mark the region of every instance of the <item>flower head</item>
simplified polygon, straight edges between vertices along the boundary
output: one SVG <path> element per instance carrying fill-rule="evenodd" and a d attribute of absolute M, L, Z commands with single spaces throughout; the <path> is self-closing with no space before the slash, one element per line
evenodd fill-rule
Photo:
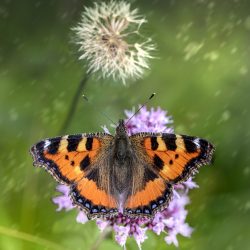
<path fill-rule="evenodd" d="M 102 231 L 108 228 L 112 228 L 115 234 L 115 239 L 121 246 L 125 246 L 128 237 L 134 237 L 138 245 L 139 249 L 141 249 L 141 245 L 147 238 L 146 232 L 150 230 L 159 235 L 162 233 L 167 233 L 164 241 L 168 244 L 178 245 L 177 235 L 180 234 L 185 237 L 190 237 L 193 229 L 185 222 L 187 214 L 186 206 L 189 202 L 188 193 L 189 190 L 198 186 L 190 179 L 183 183 L 175 185 L 173 198 L 168 207 L 161 211 L 155 214 L 154 218 L 131 218 L 120 213 L 114 217 L 108 217 L 104 219 L 97 219 L 96 221 L 98 228 Z M 131 119 L 129 119 L 135 112 L 126 110 L 125 113 L 127 117 L 127 129 L 130 134 L 141 132 L 166 132 L 173 133 L 173 128 L 169 127 L 173 122 L 171 117 L 167 116 L 167 112 L 158 107 L 157 109 L 152 108 L 148 110 L 144 107 Z M 54 203 L 58 205 L 58 210 L 64 209 L 69 210 L 74 207 L 70 201 L 69 194 L 69 189 L 67 186 L 59 185 L 57 189 L 63 194 L 53 199 Z M 88 221 L 86 215 L 80 210 L 76 221 L 80 223 L 85 223 Z"/>
<path fill-rule="evenodd" d="M 101 72 L 103 77 L 112 77 L 115 79 L 122 80 L 124 84 L 126 79 L 131 78 L 135 79 L 140 78 L 143 74 L 145 69 L 149 67 L 148 60 L 153 57 L 149 54 L 155 48 L 150 39 L 145 40 L 139 32 L 141 25 L 146 22 L 145 18 L 139 15 L 137 9 L 131 10 L 129 3 L 123 1 L 117 2 L 112 0 L 108 3 L 103 2 L 99 3 L 94 3 L 94 7 L 86 7 L 82 15 L 81 22 L 73 29 L 76 33 L 76 43 L 80 46 L 79 51 L 82 53 L 79 59 L 86 59 L 88 63 L 88 72 Z"/>
<path fill-rule="evenodd" d="M 125 113 L 127 117 L 126 123 L 127 129 L 129 134 L 132 134 L 142 132 L 158 132 L 173 133 L 173 129 L 171 126 L 173 122 L 172 118 L 171 116 L 167 116 L 167 111 L 162 110 L 159 106 L 157 109 L 152 108 L 148 111 L 146 107 L 142 107 L 139 112 L 139 113 L 135 115 L 132 119 L 128 119 L 135 113 L 135 109 L 131 110 L 125 110 Z"/>

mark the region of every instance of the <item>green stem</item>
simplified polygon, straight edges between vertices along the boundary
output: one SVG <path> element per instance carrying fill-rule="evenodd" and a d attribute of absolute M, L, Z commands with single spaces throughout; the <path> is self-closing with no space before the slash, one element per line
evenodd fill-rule
<path fill-rule="evenodd" d="M 82 80 L 81 80 L 73 98 L 71 104 L 64 122 L 60 130 L 60 133 L 61 135 L 66 133 L 66 131 L 68 128 L 76 110 L 77 105 L 79 100 L 83 93 L 83 90 L 89 78 L 89 74 L 87 73 L 86 73 Z"/>
<path fill-rule="evenodd" d="M 55 243 L 45 239 L 23 232 L 17 231 L 19 230 L 12 229 L 2 226 L 0 226 L 0 234 L 15 238 L 19 239 L 33 243 L 40 245 L 46 248 L 46 249 L 61 250 L 66 250 L 65 248 Z"/>
<path fill-rule="evenodd" d="M 111 229 L 112 228 L 109 227 L 105 228 L 94 243 L 90 249 L 93 250 L 98 250 L 98 249 L 100 245 L 103 241 L 104 240 L 105 240 L 111 231 Z"/>

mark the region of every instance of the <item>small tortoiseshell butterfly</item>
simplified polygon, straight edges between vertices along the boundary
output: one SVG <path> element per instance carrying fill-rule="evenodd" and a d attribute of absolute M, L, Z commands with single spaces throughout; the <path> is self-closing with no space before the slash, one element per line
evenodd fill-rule
<path fill-rule="evenodd" d="M 173 192 L 173 184 L 182 183 L 194 174 L 200 166 L 205 165 L 210 163 L 214 149 L 213 145 L 206 140 L 191 136 L 170 134 L 166 133 L 139 133 L 128 136 L 124 121 L 120 120 L 116 130 L 115 136 L 106 133 L 84 134 L 68 135 L 40 141 L 31 148 L 31 153 L 34 160 L 34 166 L 42 166 L 60 183 L 70 186 L 70 193 L 73 203 L 85 212 L 89 218 L 113 216 L 121 212 L 126 215 L 132 217 L 147 217 L 154 216 L 155 213 L 167 207 Z"/>

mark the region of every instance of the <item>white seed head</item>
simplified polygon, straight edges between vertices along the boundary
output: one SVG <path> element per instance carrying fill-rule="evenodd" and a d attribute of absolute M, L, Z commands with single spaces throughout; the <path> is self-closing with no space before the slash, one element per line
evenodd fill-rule
<path fill-rule="evenodd" d="M 153 57 L 149 53 L 155 49 L 155 45 L 151 43 L 151 39 L 146 39 L 140 34 L 139 30 L 142 24 L 146 22 L 145 18 L 139 15 L 137 9 L 131 10 L 130 8 L 130 4 L 123 1 L 117 2 L 111 1 L 108 3 L 103 2 L 99 3 L 94 3 L 94 7 L 86 7 L 82 15 L 82 18 L 79 24 L 73 29 L 76 33 L 76 43 L 80 46 L 79 50 L 81 53 L 80 59 L 86 60 L 88 64 L 88 72 L 94 73 L 100 71 L 103 78 L 112 77 L 116 80 L 121 80 L 124 84 L 127 79 L 137 79 L 142 77 L 145 69 L 149 68 L 149 59 Z"/>

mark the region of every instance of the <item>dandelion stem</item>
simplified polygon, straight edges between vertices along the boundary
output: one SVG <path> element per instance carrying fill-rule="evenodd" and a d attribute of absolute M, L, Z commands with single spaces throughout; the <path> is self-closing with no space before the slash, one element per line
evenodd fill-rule
<path fill-rule="evenodd" d="M 82 96 L 83 92 L 83 90 L 89 78 L 89 74 L 87 72 L 80 82 L 78 88 L 76 90 L 75 94 L 73 98 L 69 109 L 65 120 L 60 130 L 60 134 L 64 134 L 69 126 L 70 123 L 74 115 L 78 102 L 79 98 Z"/>
<path fill-rule="evenodd" d="M 105 228 L 96 240 L 90 249 L 93 250 L 98 250 L 99 247 L 103 240 L 105 240 L 111 231 L 111 229 L 112 228 L 109 227 Z"/>
<path fill-rule="evenodd" d="M 2 226 L 0 226 L 0 234 L 11 237 L 34 243 L 42 246 L 47 249 L 60 250 L 66 250 L 65 248 L 55 243 L 45 239 L 23 232 L 17 231 L 19 230 L 12 229 Z"/>

